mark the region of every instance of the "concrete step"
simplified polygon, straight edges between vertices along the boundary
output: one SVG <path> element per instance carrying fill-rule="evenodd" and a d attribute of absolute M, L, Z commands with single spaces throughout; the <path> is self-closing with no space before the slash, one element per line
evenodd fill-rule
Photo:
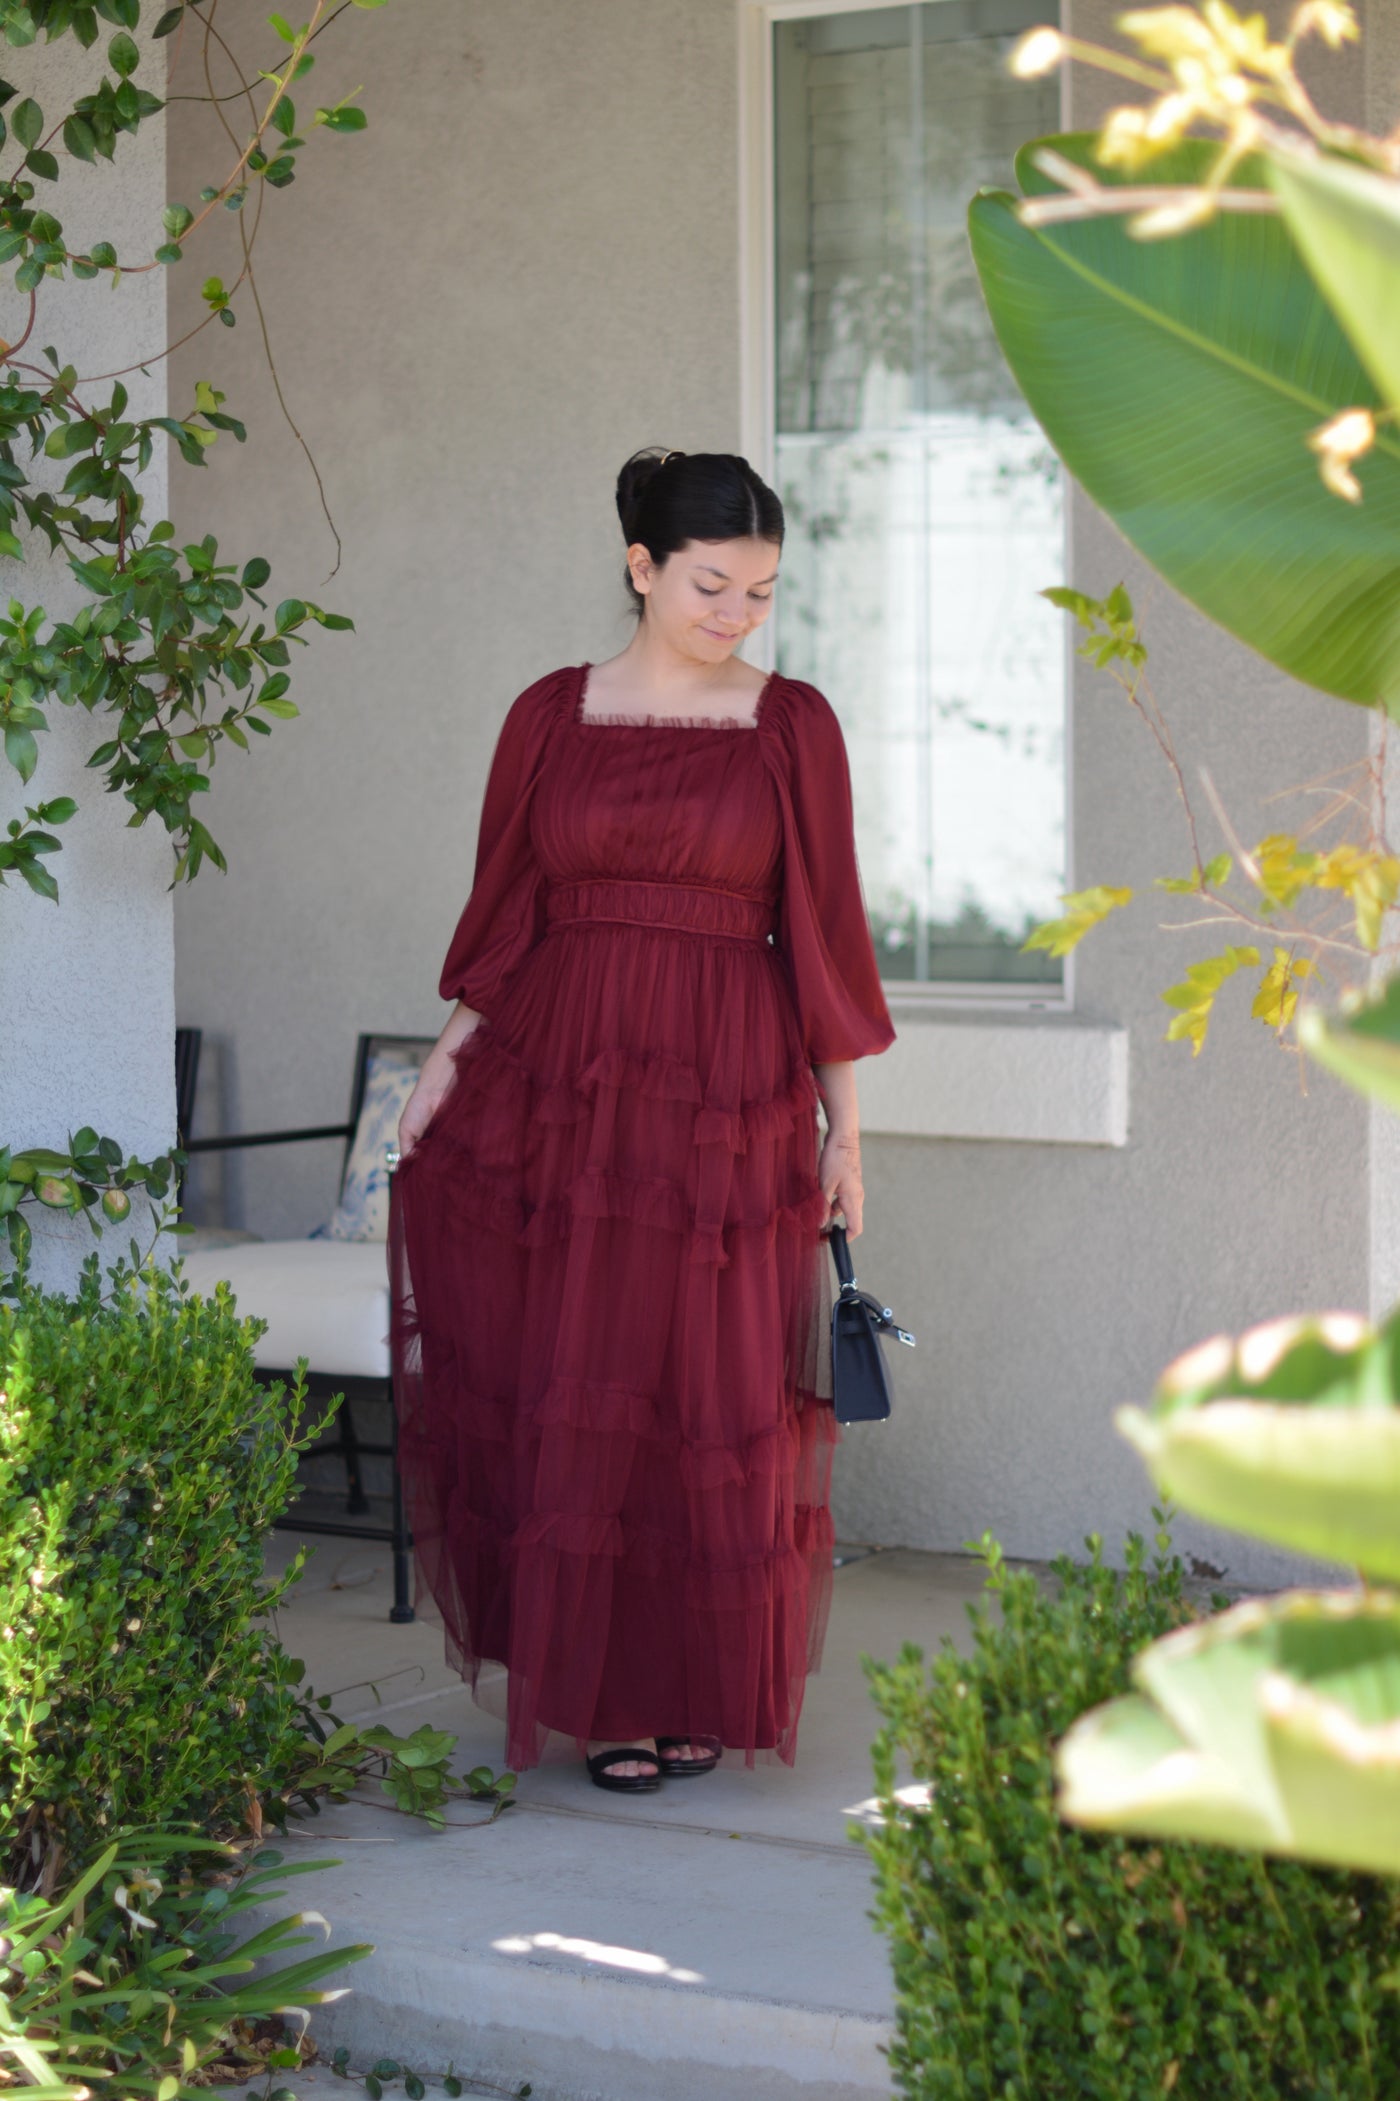
<path fill-rule="evenodd" d="M 823 1670 L 810 1680 L 796 1767 L 745 1766 L 731 1757 L 710 1775 L 668 1780 L 654 1796 L 610 1795 L 594 1787 L 569 1747 L 521 1777 L 516 1804 L 494 1822 L 460 1804 L 441 1835 L 400 1816 L 372 1794 L 300 1825 L 287 1850 L 341 1864 L 295 1885 L 297 1899 L 329 1917 L 335 1942 L 371 1941 L 375 1955 L 343 1972 L 349 1995 L 317 2013 L 313 2031 L 324 2058 L 344 2044 L 357 2067 L 396 2057 L 426 2077 L 448 2065 L 501 2100 L 529 2081 L 534 2101 L 887 2101 L 893 2006 L 887 1952 L 872 1923 L 869 1861 L 847 1834 L 848 1820 L 870 1816 L 869 1744 L 876 1727 L 859 1656 L 893 1656 L 906 1638 L 934 1647 L 941 1632 L 957 1629 L 980 1572 L 961 1558 L 883 1551 L 838 1570 Z M 325 1541 L 280 1630 L 319 1691 L 346 1688 L 335 1704 L 342 1717 L 374 1714 L 405 1734 L 425 1720 L 459 1734 L 458 1765 L 501 1762 L 501 1730 L 441 1661 L 441 1636 L 432 1626 L 387 1624 L 387 1573 L 375 1553 Z"/>
<path fill-rule="evenodd" d="M 332 1922 L 334 1941 L 372 1940 L 377 1953 L 344 1972 L 350 1995 L 316 2015 L 315 2032 L 323 2056 L 347 2045 L 356 2064 L 394 2056 L 422 2071 L 446 2066 L 514 2092 L 528 2080 L 538 2101 L 658 2101 L 662 2095 L 732 2101 L 870 2101 L 890 2090 L 880 2046 L 889 2039 L 890 1995 L 884 1953 L 865 1916 L 870 1878 L 859 1851 L 737 1836 L 695 1825 L 680 1830 L 646 1818 L 516 1807 L 494 1823 L 434 1835 L 358 1802 L 328 1817 L 310 1849 L 319 1857 L 331 1840 L 343 1863 L 299 1887 Z"/>

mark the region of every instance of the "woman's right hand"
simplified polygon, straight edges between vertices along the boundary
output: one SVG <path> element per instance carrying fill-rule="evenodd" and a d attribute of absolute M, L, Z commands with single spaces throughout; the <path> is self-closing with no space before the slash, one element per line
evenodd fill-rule
<path fill-rule="evenodd" d="M 404 1108 L 397 1129 L 400 1163 L 407 1159 L 451 1088 L 454 1076 L 430 1075 L 425 1069 Z"/>
<path fill-rule="evenodd" d="M 398 1127 L 399 1164 L 408 1157 L 455 1083 L 457 1075 L 456 1053 L 480 1021 L 480 1014 L 459 1000 L 435 1044 L 424 1061 L 417 1084 L 402 1113 Z"/>

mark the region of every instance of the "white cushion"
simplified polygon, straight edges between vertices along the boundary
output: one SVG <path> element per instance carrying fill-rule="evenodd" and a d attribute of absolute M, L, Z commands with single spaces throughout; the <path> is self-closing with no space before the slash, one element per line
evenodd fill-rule
<path fill-rule="evenodd" d="M 195 1293 L 208 1298 L 219 1280 L 228 1280 L 241 1316 L 256 1316 L 269 1322 L 266 1333 L 253 1346 L 258 1366 L 289 1370 L 304 1355 L 315 1373 L 388 1377 L 389 1308 L 386 1251 L 382 1244 L 307 1239 L 257 1242 L 234 1248 L 193 1254 L 184 1260 L 184 1273 Z"/>
<path fill-rule="evenodd" d="M 253 1243 L 261 1240 L 263 1236 L 247 1230 L 228 1227 L 200 1226 L 177 1234 L 178 1251 L 186 1256 Z"/>
<path fill-rule="evenodd" d="M 337 1207 L 330 1220 L 316 1229 L 312 1237 L 345 1242 L 387 1242 L 389 1186 L 385 1149 L 396 1142 L 398 1123 L 419 1076 L 419 1064 L 402 1053 L 388 1052 L 373 1054 L 368 1062 L 364 1095 Z"/>

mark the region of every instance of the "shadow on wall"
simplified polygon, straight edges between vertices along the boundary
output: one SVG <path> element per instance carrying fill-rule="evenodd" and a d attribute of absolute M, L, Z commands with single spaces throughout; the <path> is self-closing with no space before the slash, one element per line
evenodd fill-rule
<path fill-rule="evenodd" d="M 247 1229 L 247 1178 L 243 1156 L 232 1153 L 197 1154 L 191 1158 L 185 1180 L 184 1222 L 210 1228 Z M 193 1138 L 221 1135 L 243 1129 L 237 1053 L 233 1037 L 204 1033 L 202 1042 L 191 1125 L 188 1135 Z"/>

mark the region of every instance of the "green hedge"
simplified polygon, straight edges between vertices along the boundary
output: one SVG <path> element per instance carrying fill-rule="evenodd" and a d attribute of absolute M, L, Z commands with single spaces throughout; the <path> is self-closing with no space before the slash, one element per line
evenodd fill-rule
<path fill-rule="evenodd" d="M 300 1572 L 301 1556 L 275 1584 L 263 1580 L 264 1538 L 293 1495 L 297 1451 L 322 1425 L 303 1423 L 303 1392 L 259 1385 L 251 1351 L 262 1324 L 238 1318 L 225 1288 L 200 1301 L 157 1267 L 114 1270 L 105 1294 L 94 1254 L 72 1298 L 22 1282 L 14 1302 L 0 1304 L 0 1839 L 13 1879 L 53 1887 L 62 1863 L 131 1828 L 242 1826 L 251 1799 L 277 1784 L 301 1748 L 300 1694 L 283 1667 L 265 1613 Z"/>
<path fill-rule="evenodd" d="M 1400 2091 L 1400 1995 L 1382 1981 L 1400 1959 L 1400 1887 L 1390 1881 L 1187 1845 L 1138 1843 L 1071 1830 L 1055 1814 L 1052 1745 L 1080 1713 L 1126 1689 L 1131 1655 L 1193 1614 L 1167 1534 L 1162 1532 L 1150 1567 L 1142 1540 L 1130 1537 L 1125 1574 L 1106 1569 L 1097 1539 L 1089 1566 L 1055 1563 L 1053 1587 L 1005 1567 L 994 1541 L 983 1541 L 991 1602 L 973 1609 L 971 1654 L 945 1643 L 931 1664 L 909 1643 L 892 1666 L 865 1661 L 884 1726 L 873 1750 L 882 1821 L 853 1829 L 876 1867 L 876 1921 L 891 1943 L 899 2012 L 891 2061 L 899 2094 L 924 2101 L 1236 2101 L 1392 2101 Z M 930 1791 L 924 1802 L 896 1797 L 909 1774 Z"/>

